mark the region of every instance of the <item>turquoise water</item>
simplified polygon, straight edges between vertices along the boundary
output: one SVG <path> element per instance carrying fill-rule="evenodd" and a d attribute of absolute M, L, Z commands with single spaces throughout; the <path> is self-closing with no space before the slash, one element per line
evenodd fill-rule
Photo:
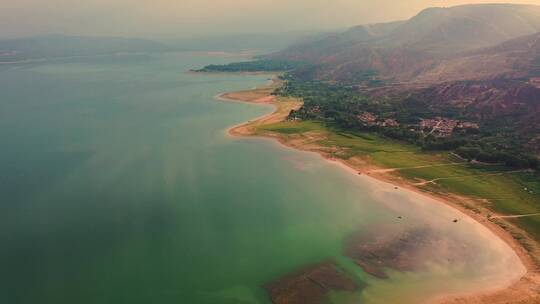
<path fill-rule="evenodd" d="M 460 229 L 448 224 L 458 214 L 444 206 L 404 193 L 396 194 L 392 187 L 351 174 L 315 155 L 283 148 L 269 140 L 228 138 L 225 134 L 227 127 L 266 113 L 272 109 L 258 106 L 217 101 L 212 97 L 221 92 L 248 88 L 266 83 L 268 76 L 204 75 L 185 73 L 187 69 L 234 60 L 193 54 L 170 54 L 157 56 L 119 56 L 31 65 L 0 65 L 0 277 L 0 303 L 161 303 L 270 303 L 261 285 L 301 266 L 334 258 L 369 286 L 359 294 L 335 296 L 336 303 L 384 303 L 391 297 L 413 301 L 444 292 L 461 292 L 481 284 L 499 282 L 507 269 L 518 262 L 505 246 L 488 242 L 489 233 L 465 220 Z M 408 215 L 414 223 L 421 223 L 470 246 L 476 254 L 470 260 L 437 266 L 421 273 L 395 273 L 387 280 L 377 280 L 362 272 L 341 255 L 344 238 L 351 233 L 378 224 L 395 220 L 398 215 Z M 492 267 L 494 259 L 503 266 Z"/>

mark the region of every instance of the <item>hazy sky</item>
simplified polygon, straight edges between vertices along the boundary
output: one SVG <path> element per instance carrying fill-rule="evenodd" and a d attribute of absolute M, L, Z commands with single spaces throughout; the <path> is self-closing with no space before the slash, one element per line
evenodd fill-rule
<path fill-rule="evenodd" d="M 218 34 L 252 33 L 257 32 L 279 32 L 314 29 L 336 28 L 353 25 L 410 18 L 423 8 L 437 6 L 447 6 L 470 3 L 510 2 L 509 1 L 483 0 L 358 0 L 15 0 L 0 0 L 0 38 L 57 33 L 63 34 L 142 36 L 183 37 Z M 540 0 L 522 0 L 515 3 L 540 4 Z"/>

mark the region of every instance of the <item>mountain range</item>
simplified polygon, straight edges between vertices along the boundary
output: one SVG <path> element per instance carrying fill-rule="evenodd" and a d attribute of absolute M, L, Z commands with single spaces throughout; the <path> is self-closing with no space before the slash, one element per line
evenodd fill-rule
<path fill-rule="evenodd" d="M 493 126 L 502 121 L 513 130 L 509 133 L 522 138 L 523 149 L 540 156 L 540 5 L 484 4 L 426 9 L 409 20 L 382 24 L 357 26 L 345 32 L 331 35 L 315 41 L 297 44 L 267 56 L 267 60 L 303 63 L 300 67 L 290 72 L 293 77 L 306 81 L 319 81 L 356 87 L 359 92 L 375 99 L 388 100 L 405 105 L 411 101 L 437 113 L 448 111 L 459 112 L 460 117 Z"/>
<path fill-rule="evenodd" d="M 424 10 L 410 20 L 383 24 L 367 25 L 355 27 L 343 33 L 333 35 L 313 42 L 297 44 L 267 57 L 276 60 L 301 61 L 311 64 L 309 69 L 298 71 L 298 75 L 319 79 L 343 81 L 355 81 L 355 75 L 360 70 L 370 70 L 377 73 L 378 78 L 393 82 L 410 81 L 457 57 L 470 56 L 479 51 L 522 36 L 531 35 L 540 31 L 540 6 L 500 4 L 490 5 L 469 5 L 446 8 L 432 8 Z M 495 52 L 497 47 L 488 51 Z"/>

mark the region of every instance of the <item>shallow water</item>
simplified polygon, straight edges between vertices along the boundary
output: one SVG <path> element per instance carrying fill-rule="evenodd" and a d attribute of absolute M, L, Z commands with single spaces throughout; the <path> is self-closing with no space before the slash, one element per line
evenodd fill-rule
<path fill-rule="evenodd" d="M 448 207 L 413 194 L 395 190 L 392 186 L 355 175 L 323 160 L 317 155 L 284 148 L 271 141 L 256 139 L 235 139 L 224 136 L 227 127 L 271 111 L 266 107 L 216 101 L 213 97 L 220 92 L 248 88 L 266 83 L 267 76 L 199 75 L 184 73 L 188 69 L 227 60 L 223 58 L 189 54 L 169 54 L 160 56 L 110 57 L 50 63 L 0 66 L 0 270 L 0 303 L 212 303 L 270 303 L 261 285 L 302 266 L 332 258 L 368 286 L 359 293 L 331 295 L 335 303 L 388 303 L 399 299 L 401 303 L 413 303 L 441 293 L 470 291 L 482 287 L 501 284 L 524 271 L 516 256 L 500 241 L 493 241 L 490 233 Z M 377 279 L 363 272 L 343 255 L 344 241 L 350 234 L 362 231 L 372 237 L 412 227 L 428 231 L 446 244 L 464 246 L 465 258 L 451 261 L 442 259 L 453 249 L 427 254 L 421 272 L 390 272 L 388 280 Z"/>

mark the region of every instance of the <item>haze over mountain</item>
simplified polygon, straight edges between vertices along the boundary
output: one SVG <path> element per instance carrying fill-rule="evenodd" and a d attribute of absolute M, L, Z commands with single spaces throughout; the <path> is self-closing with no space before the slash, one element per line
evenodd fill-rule
<path fill-rule="evenodd" d="M 145 53 L 154 52 L 160 52 L 172 50 L 171 47 L 161 43 L 144 39 L 109 37 L 88 37 L 76 36 L 49 35 L 37 37 L 4 40 L 0 40 L 0 62 L 7 62 L 33 59 L 52 58 L 75 56 L 85 56 L 108 55 L 120 53 L 134 53 L 141 52 Z"/>
<path fill-rule="evenodd" d="M 510 78 L 519 78 L 534 77 L 540 75 L 538 68 L 540 52 L 540 33 L 533 34 L 517 38 L 504 42 L 496 46 L 479 50 L 463 55 L 452 58 L 442 60 L 433 68 L 423 72 L 415 78 L 416 81 L 429 83 L 430 82 L 437 82 L 457 80 L 465 80 L 494 79 L 499 77 Z"/>
<path fill-rule="evenodd" d="M 274 59 L 307 62 L 317 67 L 310 66 L 309 70 L 298 72 L 310 74 L 309 77 L 331 79 L 340 81 L 355 80 L 359 71 L 371 70 L 377 73 L 379 78 L 390 79 L 397 81 L 409 81 L 420 73 L 431 68 L 442 60 L 472 51 L 496 45 L 508 40 L 540 31 L 540 6 L 499 4 L 489 5 L 467 5 L 448 8 L 433 8 L 424 10 L 411 19 L 403 22 L 358 26 L 344 33 L 333 35 L 315 42 L 296 45 L 269 56 Z"/>

